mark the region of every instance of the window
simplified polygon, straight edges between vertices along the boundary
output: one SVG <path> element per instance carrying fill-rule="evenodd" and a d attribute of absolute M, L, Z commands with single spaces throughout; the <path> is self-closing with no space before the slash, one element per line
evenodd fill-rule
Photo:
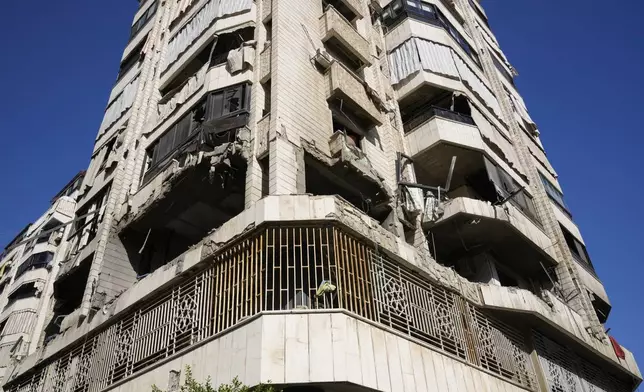
<path fill-rule="evenodd" d="M 146 42 L 147 38 L 144 38 L 130 53 L 121 63 L 119 68 L 119 72 L 117 77 L 117 81 L 119 80 L 142 59 L 142 52 Z"/>
<path fill-rule="evenodd" d="M 587 251 L 585 245 L 579 241 L 565 228 L 560 223 L 560 227 L 562 231 L 567 245 L 573 257 L 583 266 L 587 268 L 594 273 L 594 266 L 593 266 Z"/>
<path fill-rule="evenodd" d="M 493 163 L 485 156 L 484 161 L 489 178 L 496 190 L 498 201 L 505 199 L 510 197 L 508 201 L 522 212 L 537 225 L 541 226 L 532 197 L 527 194 L 524 190 L 519 190 L 519 184 L 504 170 Z"/>
<path fill-rule="evenodd" d="M 114 136 L 103 148 L 105 151 L 104 150 L 102 161 L 99 167 L 99 171 L 104 169 L 111 153 L 114 149 L 116 141 L 118 136 Z"/>
<path fill-rule="evenodd" d="M 568 216 L 572 216 L 571 215 L 565 202 L 563 193 L 562 193 L 539 171 L 539 175 L 544 186 L 546 192 L 551 200 L 553 200 Z"/>
<path fill-rule="evenodd" d="M 130 36 L 130 40 L 132 40 L 154 16 L 157 9 L 158 3 L 155 1 L 148 9 L 133 25 L 131 29 Z"/>
<path fill-rule="evenodd" d="M 267 82 L 263 83 L 262 84 L 263 91 L 264 97 L 264 108 L 261 116 L 265 116 L 271 112 L 271 82 L 270 78 Z"/>
<path fill-rule="evenodd" d="M 500 62 L 495 54 L 492 54 L 491 56 L 493 60 L 494 64 L 497 69 L 503 76 L 508 82 L 514 85 L 514 80 L 512 76 L 507 70 Z"/>
<path fill-rule="evenodd" d="M 219 134 L 228 130 L 238 128 L 246 124 L 250 105 L 250 84 L 240 84 L 211 92 L 207 97 L 196 105 L 174 124 L 149 147 L 146 152 L 146 159 L 143 182 L 145 182 L 153 177 L 163 169 L 163 163 L 168 161 L 172 157 L 196 135 L 204 122 L 208 122 L 208 128 L 216 127 Z M 232 120 L 218 125 L 218 121 L 226 119 Z"/>
<path fill-rule="evenodd" d="M 47 267 L 53 259 L 53 252 L 42 252 L 35 254 L 31 255 L 28 259 L 19 266 L 16 272 L 14 279 L 16 279 L 29 270 Z"/>
<path fill-rule="evenodd" d="M 211 58 L 210 65 L 213 66 L 226 63 L 230 51 L 241 47 L 242 43 L 248 41 L 253 40 L 254 36 L 254 27 L 249 27 L 243 29 L 231 32 L 232 33 L 222 34 L 218 37 L 213 50 Z"/>

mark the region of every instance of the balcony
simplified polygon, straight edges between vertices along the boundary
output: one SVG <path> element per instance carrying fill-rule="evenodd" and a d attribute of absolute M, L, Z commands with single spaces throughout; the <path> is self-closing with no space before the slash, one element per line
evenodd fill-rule
<path fill-rule="evenodd" d="M 506 203 L 502 206 L 467 197 L 457 197 L 451 200 L 441 203 L 437 209 L 426 212 L 423 223 L 425 228 L 431 230 L 437 245 L 438 260 L 447 260 L 452 255 L 479 247 L 491 248 L 499 260 L 510 266 L 522 276 L 543 276 L 543 267 L 555 266 L 557 262 L 551 240 L 536 224 L 511 203 Z"/>
<path fill-rule="evenodd" d="M 52 210 L 52 215 L 50 219 L 53 219 L 61 223 L 65 223 L 71 220 L 74 216 L 75 211 L 76 207 L 76 203 L 74 199 L 68 196 L 65 196 L 58 198 Z"/>
<path fill-rule="evenodd" d="M 637 379 L 643 378 L 631 352 L 624 348 L 626 359 L 622 360 L 617 358 L 610 344 L 603 344 L 595 338 L 590 336 L 584 327 L 584 321 L 582 316 L 573 310 L 559 298 L 547 291 L 542 292 L 545 298 L 541 299 L 531 292 L 517 288 L 492 285 L 480 285 L 481 296 L 484 307 L 498 311 L 518 313 L 524 315 L 530 315 L 547 323 L 552 327 L 575 339 L 588 349 L 592 349 L 602 354 L 603 360 L 608 361 L 609 365 L 629 373 Z M 592 354 L 594 358 L 598 354 Z"/>
<path fill-rule="evenodd" d="M 5 389 L 12 392 L 18 387 L 41 380 L 33 374 L 66 374 L 64 388 L 80 387 L 90 390 L 103 390 L 132 377 L 140 376 L 168 358 L 185 355 L 214 339 L 230 339 L 231 334 L 260 317 L 270 320 L 279 315 L 289 314 L 289 325 L 299 325 L 295 320 L 306 320 L 315 314 L 353 326 L 357 317 L 362 320 L 358 332 L 370 326 L 397 337 L 395 345 L 412 344 L 459 363 L 484 372 L 507 383 L 530 389 L 537 388 L 536 376 L 525 342 L 525 333 L 484 313 L 461 296 L 433 283 L 385 255 L 368 239 L 356 237 L 340 224 L 328 222 L 324 225 L 310 224 L 280 225 L 270 224 L 254 227 L 227 247 L 208 255 L 208 266 L 192 275 L 179 278 L 175 283 L 133 304 L 116 317 L 110 318 L 83 339 L 76 339 L 55 356 L 35 363 L 27 359 Z M 79 380 L 74 369 L 63 364 L 77 362 L 81 355 L 91 355 L 96 352 L 104 353 L 104 361 L 94 361 L 89 365 L 106 367 L 102 373 L 91 367 L 89 372 L 100 376 Z M 269 334 L 262 342 L 281 345 L 283 326 L 265 333 L 261 326 L 254 335 Z M 269 348 L 257 351 L 257 360 L 275 362 L 274 350 Z M 330 350 L 320 332 L 320 337 L 310 341 L 312 346 Z M 300 355 L 279 355 L 289 361 L 302 361 Z M 298 339 L 308 354 L 308 338 Z M 327 332 L 337 331 L 336 327 L 319 325 Z M 299 382 L 310 382 L 308 367 L 305 375 Z M 154 317 L 165 308 L 168 312 L 165 317 Z M 122 342 L 111 349 L 104 349 L 115 341 Z M 237 363 L 236 353 L 226 358 Z M 291 338 L 287 338 L 287 349 L 291 351 Z M 272 250 L 281 249 L 279 258 Z M 51 386 L 45 383 L 44 390 L 51 390 Z M 239 292 L 234 287 L 247 287 Z M 186 304 L 189 308 L 171 305 Z M 388 356 L 377 352 L 381 359 Z M 241 274 L 239 268 L 250 272 Z M 283 365 L 276 364 L 283 373 Z M 129 292 L 120 297 L 129 298 Z M 367 338 L 370 332 L 359 336 Z M 344 377 L 353 377 L 348 371 Z M 23 372 L 33 365 L 29 373 Z M 287 268 L 295 273 L 285 273 Z M 304 336 L 309 336 L 304 326 Z"/>
<path fill-rule="evenodd" d="M 21 286 L 26 283 L 33 282 L 46 282 L 48 278 L 49 274 L 49 270 L 44 264 L 39 266 L 35 266 L 21 274 L 18 278 L 14 279 L 10 289 L 9 294 L 10 295 Z"/>
<path fill-rule="evenodd" d="M 325 75 L 327 88 L 327 101 L 339 105 L 341 104 L 345 112 L 352 113 L 358 120 L 366 125 L 366 127 L 378 126 L 382 124 L 381 114 L 367 90 L 365 86 L 365 82 L 361 80 L 337 61 L 333 61 Z"/>
<path fill-rule="evenodd" d="M 327 45 L 331 45 L 336 48 L 350 58 L 353 62 L 362 66 L 367 66 L 371 65 L 370 50 L 369 42 L 334 8 L 329 6 L 320 19 L 320 34 L 322 38 L 322 42 Z"/>

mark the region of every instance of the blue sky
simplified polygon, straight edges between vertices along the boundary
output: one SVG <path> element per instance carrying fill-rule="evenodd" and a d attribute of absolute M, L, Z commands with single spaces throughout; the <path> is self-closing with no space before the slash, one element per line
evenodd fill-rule
<path fill-rule="evenodd" d="M 533 117 L 539 125 L 549 157 L 561 177 L 566 199 L 585 238 L 592 259 L 609 293 L 614 307 L 608 323 L 617 339 L 644 360 L 644 343 L 640 331 L 643 324 L 644 267 L 641 245 L 644 240 L 644 208 L 640 202 L 644 191 L 644 154 L 641 147 L 644 143 L 640 116 L 644 103 L 641 93 L 644 88 L 644 31 L 641 21 L 644 10 L 644 2 L 633 0 L 620 2 L 619 8 L 606 2 L 583 0 L 483 0 L 492 26 L 508 57 L 520 74 L 517 84 Z M 49 200 L 78 171 L 86 168 L 111 85 L 115 79 L 122 50 L 128 38 L 129 26 L 137 5 L 135 0 L 110 1 L 62 0 L 5 1 L 0 19 L 0 47 L 3 51 L 0 72 L 4 93 L 0 97 L 0 131 L 3 135 L 0 174 L 4 191 L 0 193 L 0 244 L 5 244 L 27 223 L 35 219 L 47 208 Z"/>

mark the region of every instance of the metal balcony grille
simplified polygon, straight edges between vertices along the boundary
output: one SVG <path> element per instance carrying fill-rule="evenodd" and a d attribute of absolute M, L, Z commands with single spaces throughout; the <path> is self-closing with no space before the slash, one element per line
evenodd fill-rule
<path fill-rule="evenodd" d="M 621 392 L 632 391 L 631 387 L 608 372 L 584 360 L 566 347 L 559 344 L 534 330 L 535 346 L 549 391 L 556 392 Z"/>
<path fill-rule="evenodd" d="M 342 309 L 396 330 L 465 361 L 532 389 L 536 389 L 535 375 L 530 358 L 523 344 L 524 338 L 518 331 L 484 314 L 459 295 L 434 284 L 388 258 L 373 247 L 337 227 L 280 227 L 263 228 L 251 235 L 235 242 L 217 253 L 211 266 L 142 302 L 136 309 L 70 347 L 55 358 L 38 365 L 30 372 L 9 383 L 4 390 L 14 392 L 87 392 L 100 391 L 167 358 L 232 327 L 257 313 L 293 309 Z"/>

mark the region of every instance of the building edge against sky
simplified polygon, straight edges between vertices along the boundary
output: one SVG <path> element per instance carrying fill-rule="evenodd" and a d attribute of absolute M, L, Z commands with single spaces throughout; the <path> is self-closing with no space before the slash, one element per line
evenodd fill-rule
<path fill-rule="evenodd" d="M 558 177 L 541 144 L 538 130 L 513 82 L 516 71 L 504 55 L 477 0 L 141 0 L 87 170 L 75 177 L 54 199 L 49 209 L 6 247 L 0 262 L 0 372 L 5 391 L 146 391 L 153 384 L 173 391 L 189 364 L 198 380 L 210 376 L 216 385 L 238 378 L 251 386 L 269 380 L 280 387 L 316 391 L 633 391 L 643 380 L 633 355 L 603 330 L 612 306 L 564 200 Z"/>

